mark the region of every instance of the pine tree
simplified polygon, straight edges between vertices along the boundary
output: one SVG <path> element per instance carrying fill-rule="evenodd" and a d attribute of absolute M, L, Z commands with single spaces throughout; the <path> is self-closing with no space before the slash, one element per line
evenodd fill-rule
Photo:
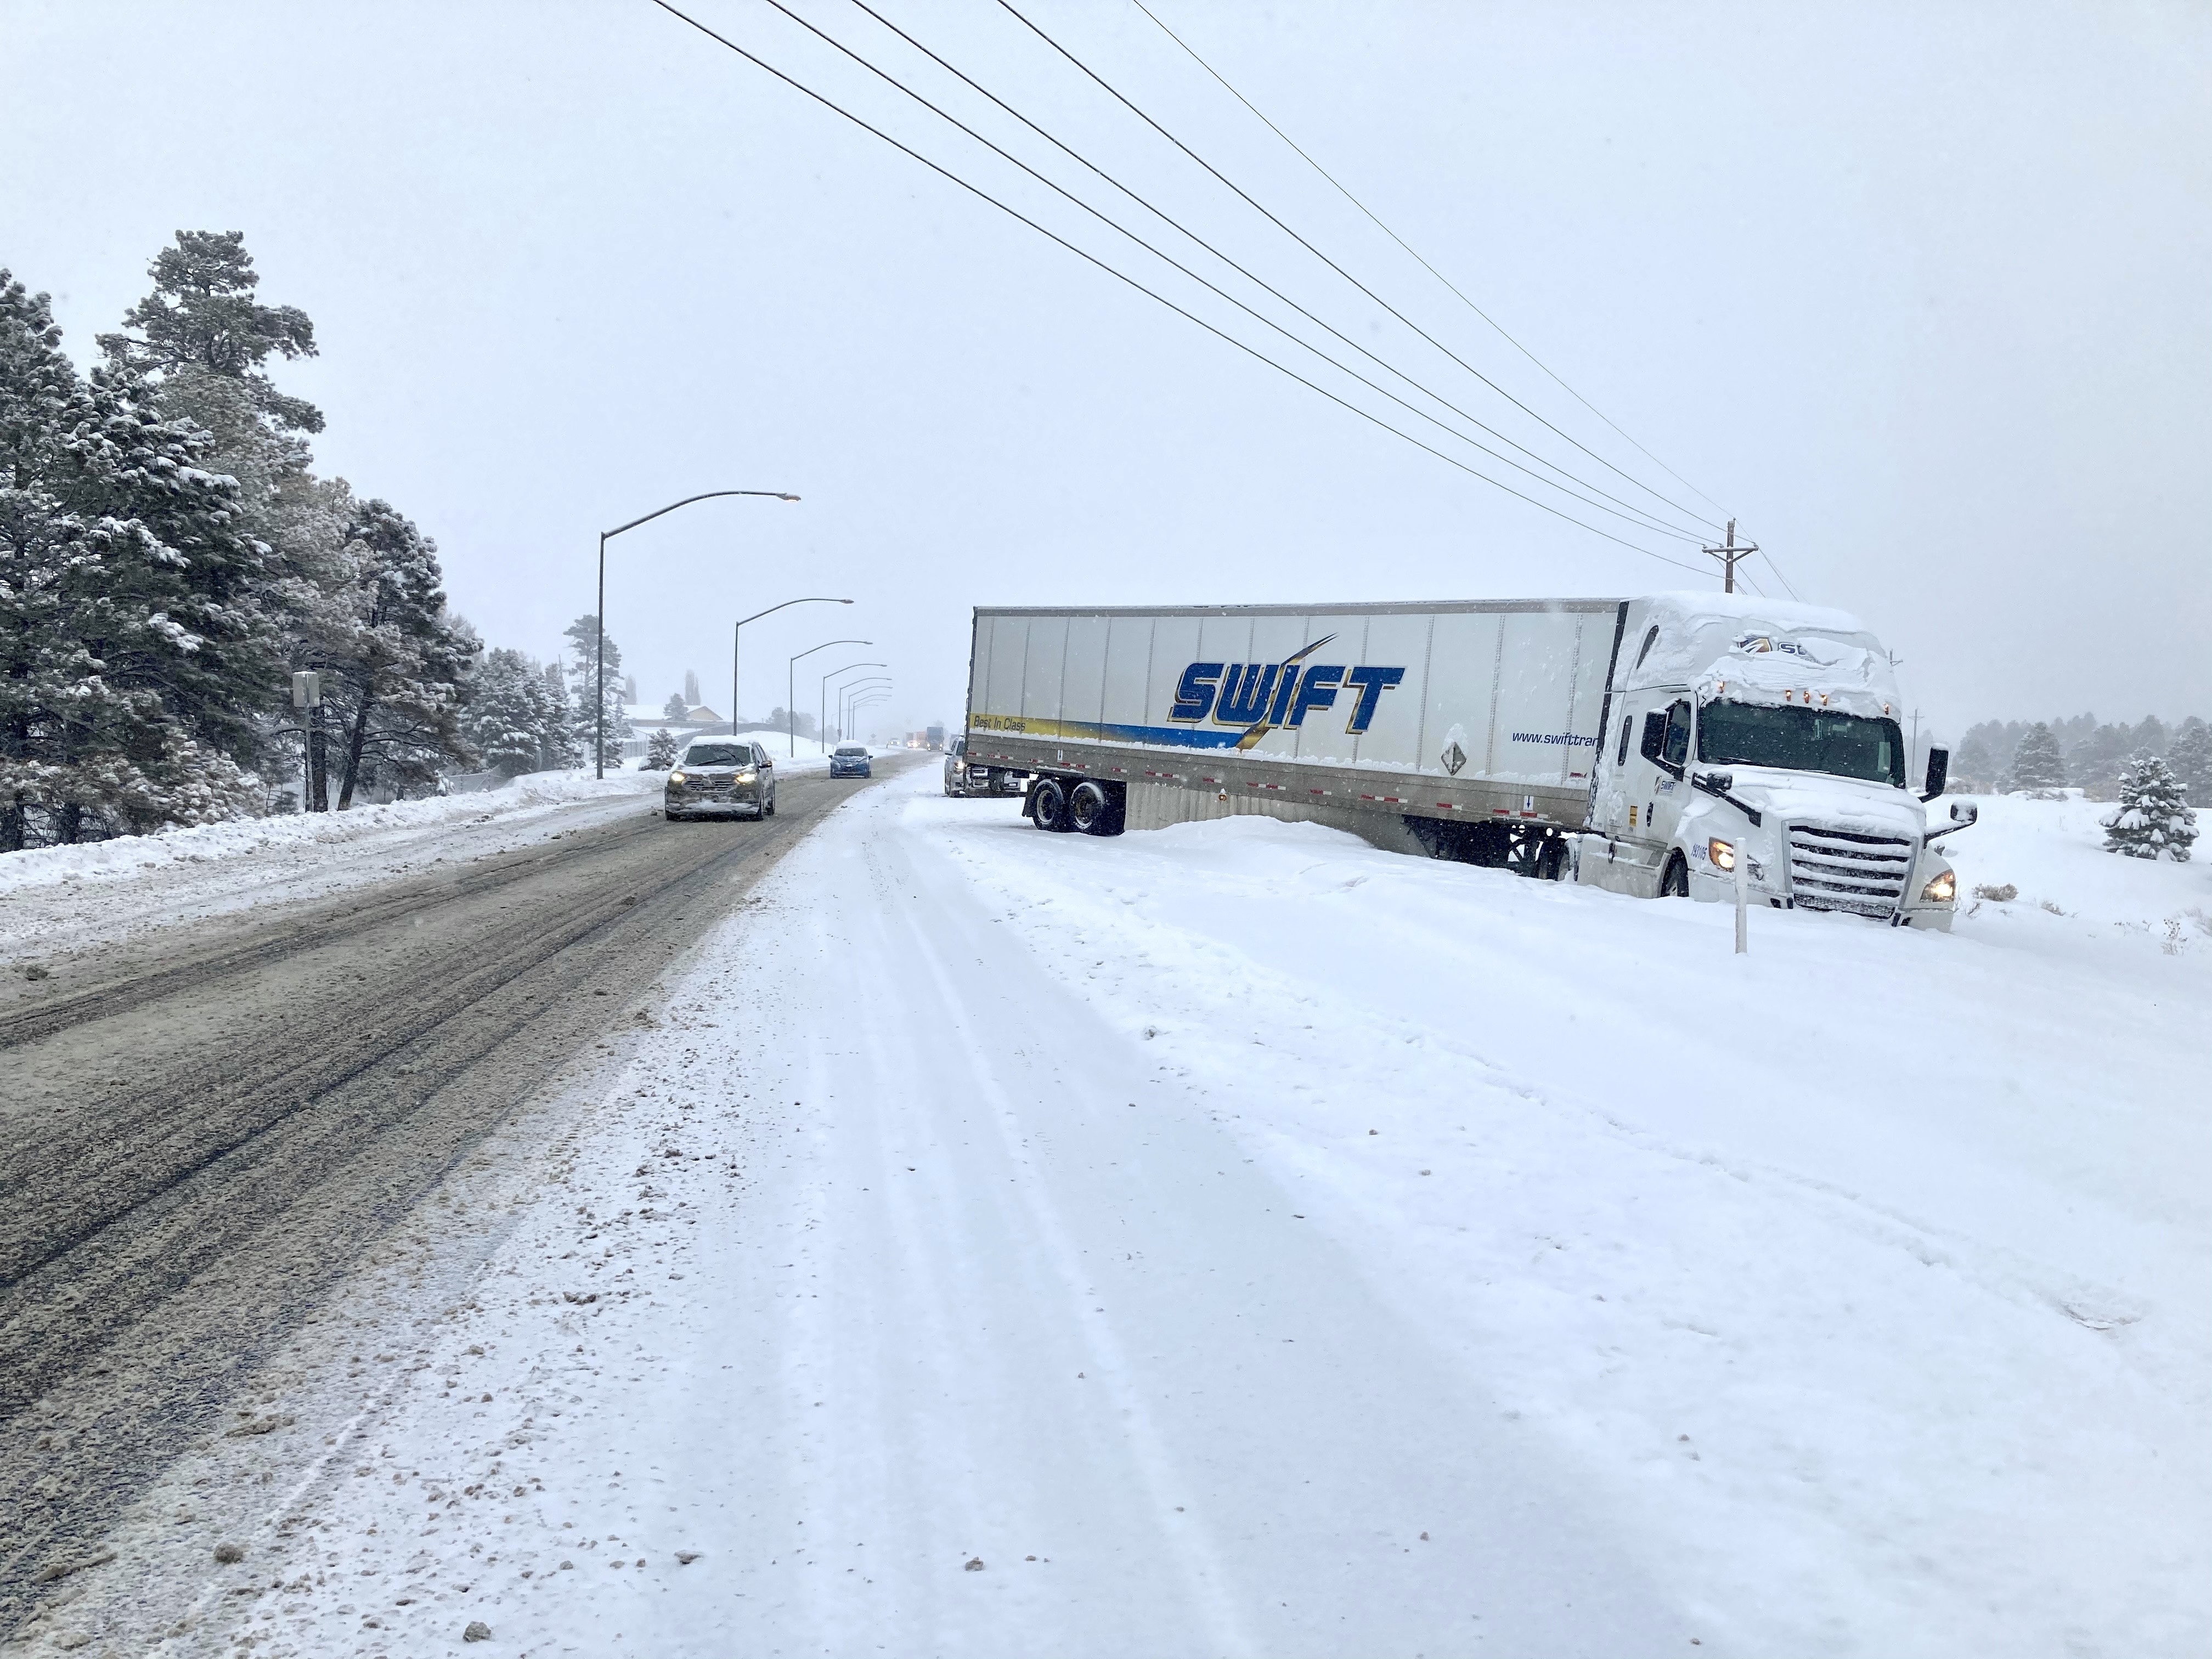
<path fill-rule="evenodd" d="M 205 434 L 162 418 L 135 375 L 100 369 L 82 380 L 63 353 L 47 302 L 0 270 L 0 850 L 205 821 L 251 808 L 258 789 L 241 765 L 259 746 L 251 708 L 268 697 L 271 636 L 259 605 L 260 550 L 235 528 L 235 483 L 205 468 Z"/>
<path fill-rule="evenodd" d="M 2000 770 L 1999 755 L 2004 751 L 1998 747 L 2002 730 L 1993 721 L 1969 728 L 1953 756 L 1951 771 L 1968 792 L 1986 792 L 1994 786 Z"/>
<path fill-rule="evenodd" d="M 2212 730 L 2201 717 L 2190 716 L 2177 728 L 2168 760 L 2189 800 L 2195 805 L 2212 805 Z"/>
<path fill-rule="evenodd" d="M 320 643 L 343 631 L 358 603 L 345 544 L 356 506 L 344 482 L 314 477 L 303 433 L 322 429 L 322 416 L 309 404 L 276 392 L 264 368 L 269 357 L 314 356 L 313 323 L 295 307 L 263 306 L 253 296 L 259 280 L 240 234 L 182 231 L 150 265 L 155 289 L 125 315 L 125 331 L 99 337 L 112 369 L 140 378 L 165 416 L 204 428 L 210 438 L 204 465 L 236 479 L 235 522 L 241 533 L 262 548 L 264 566 L 255 584 L 260 607 L 282 641 L 275 678 L 280 688 L 290 670 L 321 667 Z M 296 774 L 290 742 L 274 734 L 290 721 L 289 710 L 256 695 L 246 699 L 262 733 L 258 764 L 271 786 Z M 327 744 L 319 746 L 313 792 L 318 804 L 327 804 Z"/>
<path fill-rule="evenodd" d="M 570 690 L 577 740 L 587 757 L 599 731 L 594 709 L 594 696 L 599 679 L 596 651 L 599 644 L 598 619 L 589 613 L 578 617 L 564 632 L 571 646 Z M 619 647 L 611 635 L 605 637 L 605 733 L 606 748 L 600 764 L 619 767 L 622 747 L 633 734 L 617 672 L 622 661 Z"/>
<path fill-rule="evenodd" d="M 2048 725 L 2039 721 L 2028 729 L 2014 752 L 2011 770 L 2012 789 L 2038 794 L 2063 788 L 2067 775 L 2057 742 Z"/>
<path fill-rule="evenodd" d="M 113 362 L 159 379 L 191 368 L 239 383 L 247 390 L 258 411 L 274 431 L 320 432 L 324 417 L 310 403 L 277 392 L 261 367 L 272 353 L 289 359 L 317 355 L 312 321 L 296 307 L 264 307 L 252 296 L 260 279 L 240 234 L 179 230 L 173 246 L 161 250 L 149 270 L 155 291 L 125 314 L 125 328 L 137 332 L 101 335 L 97 342 Z"/>
<path fill-rule="evenodd" d="M 2166 762 L 2145 750 L 2130 757 L 2120 779 L 2120 797 L 2118 809 L 2101 821 L 2107 832 L 2105 850 L 2131 857 L 2187 862 L 2197 831 L 2179 783 Z"/>
<path fill-rule="evenodd" d="M 472 675 L 461 710 L 461 725 L 465 739 L 487 769 L 509 775 L 554 769 L 573 763 L 568 734 L 568 709 L 538 664 L 517 650 L 497 648 L 486 653 Z"/>
<path fill-rule="evenodd" d="M 456 629 L 447 615 L 434 544 L 386 503 L 373 500 L 356 507 L 344 547 L 349 575 L 330 630 L 314 644 L 325 676 L 325 718 L 337 721 L 342 738 L 338 811 L 349 808 L 367 759 L 391 767 L 404 781 L 427 781 L 442 762 L 460 760 L 467 752 L 459 719 L 461 687 L 477 647 L 472 635 Z"/>
<path fill-rule="evenodd" d="M 665 718 L 673 720 L 684 720 L 688 718 L 690 708 L 680 694 L 672 693 L 664 705 L 662 712 Z"/>
<path fill-rule="evenodd" d="M 641 769 L 659 771 L 670 769 L 675 763 L 677 747 L 674 733 L 667 726 L 654 729 L 648 741 L 647 750 Z"/>

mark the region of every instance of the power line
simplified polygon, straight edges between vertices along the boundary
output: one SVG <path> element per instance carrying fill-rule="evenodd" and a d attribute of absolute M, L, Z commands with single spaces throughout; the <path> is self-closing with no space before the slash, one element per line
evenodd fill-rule
<path fill-rule="evenodd" d="M 1766 564 L 1771 572 L 1777 576 L 1790 596 L 1794 600 L 1802 601 L 1785 574 L 1779 568 L 1774 560 L 1771 553 L 1768 551 L 1765 555 Z"/>
<path fill-rule="evenodd" d="M 817 103 L 1086 262 L 1252 357 L 1364 419 L 1449 465 L 1595 535 L 1678 568 L 1696 571 L 1695 568 L 1591 525 L 1495 478 L 1393 426 L 1377 416 L 1322 386 L 1163 295 L 1103 259 L 1052 231 L 945 167 L 896 139 L 680 9 L 669 0 L 649 0 L 653 4 Z"/>
<path fill-rule="evenodd" d="M 1217 70 L 1141 0 L 1131 2 L 1194 62 L 1379 229 L 1510 344 L 1612 430 L 1678 482 L 1719 509 L 1720 503 L 1645 447 L 1553 370 L 1395 232 Z"/>
<path fill-rule="evenodd" d="M 1486 423 L 1319 317 L 1091 161 L 861 0 L 852 0 L 857 9 L 1175 231 L 1383 370 L 1484 432 L 1591 493 L 1582 496 L 1463 434 L 1334 360 L 1165 253 L 932 103 L 776 0 L 766 3 L 1068 200 L 1262 323 L 1413 414 L 1504 463 L 1606 513 L 1595 495 L 1636 516 L 1627 521 L 1686 542 L 1702 544 L 1703 537 L 1668 525 L 1654 514 L 1570 471 Z"/>
<path fill-rule="evenodd" d="M 997 0 L 1000 6 L 1071 64 L 1215 179 L 1363 294 L 1485 385 L 1559 437 L 1630 483 L 1693 520 L 1719 528 L 1719 525 L 1638 480 L 1565 432 L 1474 368 L 1310 243 L 1164 128 L 1006 0 Z"/>

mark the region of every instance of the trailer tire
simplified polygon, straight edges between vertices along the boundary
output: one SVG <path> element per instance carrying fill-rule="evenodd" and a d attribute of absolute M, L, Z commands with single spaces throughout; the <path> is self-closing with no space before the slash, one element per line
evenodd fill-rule
<path fill-rule="evenodd" d="M 1659 891 L 1659 897 L 1688 897 L 1688 890 L 1686 861 L 1680 852 L 1671 854 L 1662 871 Z"/>
<path fill-rule="evenodd" d="M 1047 778 L 1039 781 L 1030 792 L 1029 805 L 1030 816 L 1037 829 L 1056 833 L 1066 833 L 1073 828 L 1069 817 L 1067 795 L 1062 785 L 1055 779 Z"/>
<path fill-rule="evenodd" d="M 1538 879 L 1556 882 L 1564 879 L 1566 872 L 1568 848 L 1563 840 L 1553 837 L 1543 843 L 1537 855 L 1536 876 Z"/>
<path fill-rule="evenodd" d="M 1110 836 L 1121 832 L 1122 813 L 1111 787 L 1089 778 L 1078 783 L 1068 796 L 1068 817 L 1073 828 L 1084 833 L 1098 836 Z"/>

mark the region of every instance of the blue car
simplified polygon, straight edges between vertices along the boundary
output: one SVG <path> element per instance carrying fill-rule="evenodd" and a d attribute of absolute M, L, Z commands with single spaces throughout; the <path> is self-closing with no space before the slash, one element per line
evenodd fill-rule
<path fill-rule="evenodd" d="M 829 774 L 833 777 L 872 777 L 871 757 L 866 747 L 857 744 L 847 744 L 839 746 L 831 752 Z"/>

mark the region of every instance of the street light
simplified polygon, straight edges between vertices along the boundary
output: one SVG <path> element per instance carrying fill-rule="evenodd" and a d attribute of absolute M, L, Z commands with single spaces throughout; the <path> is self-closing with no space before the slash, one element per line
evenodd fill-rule
<path fill-rule="evenodd" d="M 872 677 L 867 679 L 854 682 L 841 689 L 840 730 L 846 730 L 849 724 L 849 710 L 858 694 L 864 690 L 881 688 L 887 690 L 894 683 L 890 677 Z"/>
<path fill-rule="evenodd" d="M 815 596 L 788 600 L 739 620 L 733 627 L 732 713 L 731 716 L 732 735 L 737 732 L 738 690 L 738 636 L 743 625 L 796 604 L 818 602 L 852 605 L 853 599 Z"/>
<path fill-rule="evenodd" d="M 849 664 L 840 669 L 823 676 L 818 689 L 818 720 L 821 723 L 821 729 L 826 733 L 826 687 L 830 679 L 860 667 L 888 665 L 878 662 Z"/>
<path fill-rule="evenodd" d="M 845 702 L 838 712 L 838 730 L 848 733 L 852 728 L 852 710 L 858 706 L 858 697 L 863 690 L 891 690 L 891 681 L 885 679 L 872 685 L 866 681 L 845 689 Z"/>
<path fill-rule="evenodd" d="M 603 779 L 605 741 L 605 568 L 606 544 L 610 539 L 682 507 L 704 500 L 738 495 L 774 498 L 795 503 L 801 498 L 789 492 L 739 489 L 709 491 L 683 499 L 599 535 L 598 598 L 595 619 L 596 703 L 595 775 Z"/>
<path fill-rule="evenodd" d="M 896 683 L 892 676 L 876 676 L 845 687 L 842 695 L 841 723 L 849 724 L 850 712 L 864 694 L 873 693 L 888 694 Z"/>
<path fill-rule="evenodd" d="M 860 639 L 842 639 L 826 641 L 793 656 L 787 662 L 787 720 L 788 756 L 795 758 L 795 713 L 792 706 L 795 699 L 795 665 L 797 661 L 818 651 L 840 644 L 872 645 L 873 641 Z"/>
<path fill-rule="evenodd" d="M 888 701 L 890 694 L 887 691 L 859 700 L 853 707 L 849 718 L 856 721 L 861 708 Z"/>

